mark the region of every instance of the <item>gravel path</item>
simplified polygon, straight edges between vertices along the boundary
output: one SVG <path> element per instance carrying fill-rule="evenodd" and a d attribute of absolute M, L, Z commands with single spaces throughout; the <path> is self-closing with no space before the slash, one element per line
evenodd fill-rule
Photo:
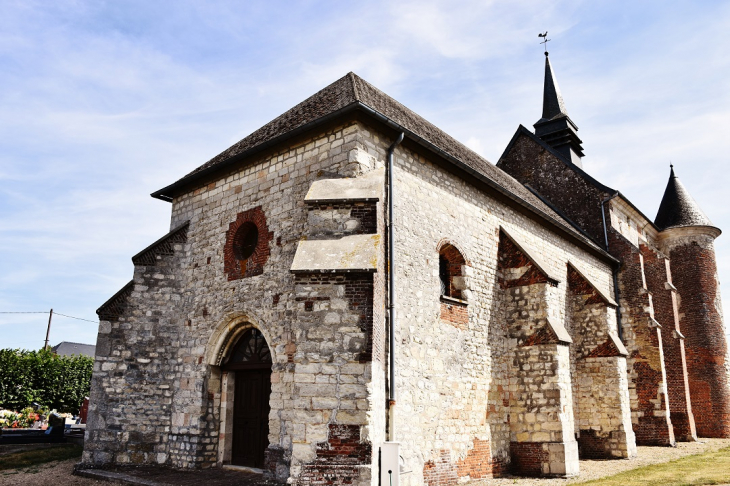
<path fill-rule="evenodd" d="M 563 486 L 608 476 L 647 465 L 670 461 L 685 456 L 707 452 L 730 446 L 730 439 L 702 439 L 702 442 L 686 443 L 678 443 L 677 448 L 663 447 L 638 447 L 638 458 L 627 460 L 608 460 L 604 461 L 588 460 L 580 461 L 580 476 L 572 479 L 544 479 L 509 477 L 468 482 L 468 486 L 505 486 L 509 485 L 524 486 Z M 77 458 L 18 470 L 10 470 L 0 471 L 0 486 L 122 486 L 122 483 L 101 481 L 71 475 Z"/>
<path fill-rule="evenodd" d="M 509 485 L 522 486 L 552 486 L 573 484 L 613 475 L 628 470 L 649 465 L 671 461 L 685 456 L 699 454 L 706 452 L 713 451 L 730 446 L 730 439 L 702 439 L 698 442 L 678 442 L 676 447 L 654 447 L 642 446 L 638 447 L 637 458 L 620 460 L 580 460 L 580 474 L 577 478 L 567 479 L 554 478 L 550 479 L 523 478 L 511 476 L 495 479 L 482 480 L 467 482 L 468 486 L 505 486 Z"/>

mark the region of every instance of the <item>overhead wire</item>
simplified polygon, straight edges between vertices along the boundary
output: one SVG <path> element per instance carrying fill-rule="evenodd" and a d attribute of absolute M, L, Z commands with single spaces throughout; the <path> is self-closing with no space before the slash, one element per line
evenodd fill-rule
<path fill-rule="evenodd" d="M 0 311 L 0 314 L 48 314 L 50 311 Z M 94 321 L 86 319 L 68 315 L 53 311 L 53 316 L 61 316 L 78 320 L 94 323 L 98 323 L 98 321 Z"/>

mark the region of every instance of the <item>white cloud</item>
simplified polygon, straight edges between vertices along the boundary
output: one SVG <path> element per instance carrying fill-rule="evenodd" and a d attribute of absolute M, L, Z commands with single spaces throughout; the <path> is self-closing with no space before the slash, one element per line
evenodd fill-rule
<path fill-rule="evenodd" d="M 67 314 L 93 318 L 95 309 L 132 277 L 130 257 L 169 229 L 169 204 L 149 199 L 149 193 L 170 183 L 295 104 L 352 70 L 496 163 L 519 123 L 530 127 L 540 116 L 543 63 L 537 31 L 549 30 L 551 57 L 571 116 L 578 125 L 586 150 L 585 168 L 598 179 L 624 192 L 651 218 L 656 210 L 667 178 L 669 160 L 673 160 L 683 181 L 718 227 L 730 228 L 730 216 L 723 192 L 729 185 L 723 133 L 730 120 L 729 62 L 723 42 L 730 21 L 729 6 L 708 4 L 644 2 L 640 3 L 561 1 L 550 3 L 491 1 L 414 1 L 360 4 L 325 2 L 110 2 L 6 2 L 0 20 L 0 146 L 0 247 L 5 257 L 0 264 L 0 311 L 55 307 Z M 94 329 L 58 320 L 59 328 L 69 340 L 93 342 Z M 721 279 L 730 274 L 730 246 L 721 236 L 717 245 Z M 20 324 L 0 317 L 0 327 Z"/>

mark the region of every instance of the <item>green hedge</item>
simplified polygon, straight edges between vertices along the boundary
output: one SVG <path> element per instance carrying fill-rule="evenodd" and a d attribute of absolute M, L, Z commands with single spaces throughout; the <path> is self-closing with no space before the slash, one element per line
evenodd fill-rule
<path fill-rule="evenodd" d="M 86 356 L 59 356 L 47 350 L 32 351 L 13 349 L 2 349 L 0 353 L 0 408 L 19 411 L 35 402 L 61 412 L 77 414 L 84 399 L 89 393 L 94 359 Z"/>

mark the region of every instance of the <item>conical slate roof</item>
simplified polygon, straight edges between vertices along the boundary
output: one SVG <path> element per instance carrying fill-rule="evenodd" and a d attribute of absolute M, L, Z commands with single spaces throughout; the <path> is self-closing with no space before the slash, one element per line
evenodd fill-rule
<path fill-rule="evenodd" d="M 567 111 L 557 82 L 548 57 L 546 52 L 545 65 L 545 75 L 542 118 L 540 121 L 549 120 L 563 116 L 568 116 Z"/>
<path fill-rule="evenodd" d="M 714 226 L 675 174 L 671 166 L 669 180 L 655 220 L 655 225 L 661 230 L 676 227 L 699 226 Z"/>

